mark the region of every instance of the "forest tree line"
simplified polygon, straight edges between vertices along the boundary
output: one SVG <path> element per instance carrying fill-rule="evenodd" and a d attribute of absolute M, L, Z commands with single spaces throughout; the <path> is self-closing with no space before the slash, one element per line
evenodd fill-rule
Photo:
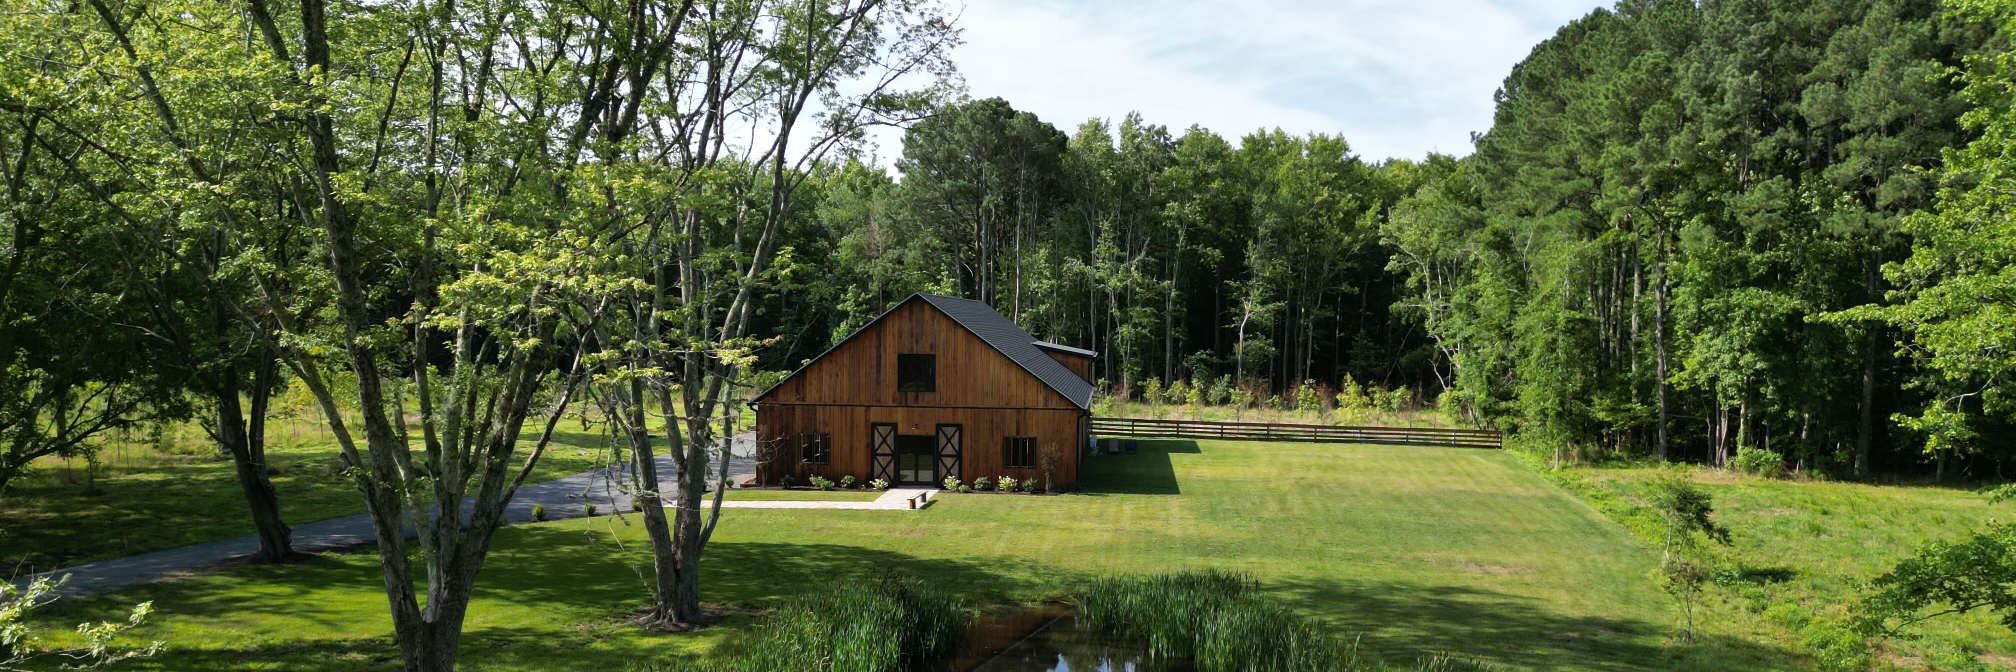
<path fill-rule="evenodd" d="M 893 168 L 858 159 L 819 166 L 790 235 L 791 263 L 763 320 L 781 340 L 761 352 L 764 369 L 789 371 L 913 291 L 933 291 L 986 300 L 1038 336 L 1099 351 L 1097 379 L 1113 395 L 1136 396 L 1146 383 L 1237 384 L 1264 396 L 1354 380 L 1404 389 L 1473 423 L 1506 429 L 1561 458 L 1648 457 L 1724 464 L 1744 450 L 1819 474 L 1929 471 L 1998 477 L 2010 449 L 2007 258 L 1994 205 L 1962 205 L 1994 194 L 1996 114 L 2007 107 L 2005 7 L 1916 0 L 1800 2 L 1631 1 L 1571 22 L 1517 65 L 1498 94 L 1494 121 L 1469 157 L 1366 162 L 1340 136 L 1259 131 L 1232 140 L 1197 126 L 1176 133 L 1134 115 L 1085 121 L 1068 133 L 998 98 L 948 105 L 909 128 Z M 1945 287 L 1976 282 L 1971 301 L 1954 301 Z"/>

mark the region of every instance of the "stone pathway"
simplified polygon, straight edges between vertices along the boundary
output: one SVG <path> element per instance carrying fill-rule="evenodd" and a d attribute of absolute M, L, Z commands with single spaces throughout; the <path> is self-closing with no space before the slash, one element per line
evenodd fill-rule
<path fill-rule="evenodd" d="M 197 573 L 227 564 L 258 550 L 257 536 L 249 535 L 79 565 L 16 578 L 13 583 L 22 587 L 39 576 L 54 580 L 69 574 L 70 580 L 55 592 L 61 597 L 81 597 Z M 506 523 L 531 522 L 533 506 L 543 506 L 548 520 L 584 517 L 588 503 L 602 513 L 629 511 L 632 498 L 617 485 L 628 480 L 628 473 L 611 468 L 602 468 L 521 487 L 505 510 Z M 310 553 L 370 546 L 375 539 L 368 513 L 292 525 L 291 544 L 296 551 Z M 731 484 L 755 475 L 753 434 L 736 435 L 729 466 Z M 675 481 L 677 472 L 670 457 L 659 457 L 655 462 L 661 481 Z M 473 503 L 464 503 L 465 516 L 473 507 Z"/>
<path fill-rule="evenodd" d="M 890 488 L 873 501 L 791 500 L 765 500 L 739 501 L 723 500 L 722 508 L 814 509 L 891 510 L 922 510 L 932 501 L 939 490 L 934 488 L 911 487 L 907 488 Z"/>

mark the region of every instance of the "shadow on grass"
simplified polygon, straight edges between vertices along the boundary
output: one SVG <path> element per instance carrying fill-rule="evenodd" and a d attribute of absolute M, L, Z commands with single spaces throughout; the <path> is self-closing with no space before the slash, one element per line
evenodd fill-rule
<path fill-rule="evenodd" d="M 581 670 L 587 672 L 626 669 L 653 656 L 670 656 L 753 622 L 747 614 L 732 616 L 724 626 L 689 634 L 644 634 L 624 620 L 649 602 L 649 552 L 639 533 L 625 533 L 619 549 L 604 527 L 590 536 L 580 526 L 525 526 L 504 532 L 482 571 L 461 649 L 466 668 L 473 669 Z M 241 567 L 222 576 L 162 584 L 105 598 L 66 604 L 57 619 L 115 619 L 136 600 L 156 600 L 156 622 L 218 629 L 180 642 L 139 669 L 206 670 L 255 669 L 393 669 L 398 666 L 374 551 L 348 556 L 321 556 L 305 564 L 280 567 Z M 702 602 L 763 609 L 842 582 L 873 579 L 894 568 L 982 606 L 1041 591 L 1028 582 L 1042 574 L 1031 564 L 920 558 L 902 553 L 848 545 L 717 542 L 709 545 L 701 563 Z M 280 633 L 239 641 L 243 627 Z"/>
<path fill-rule="evenodd" d="M 1440 653 L 1462 660 L 1530 669 L 1569 669 L 1593 671 L 1783 669 L 1798 667 L 1796 653 L 1766 644 L 1727 636 L 1698 634 L 1690 645 L 1673 639 L 1677 625 L 1625 618 L 1561 615 L 1537 599 L 1480 589 L 1393 582 L 1348 582 L 1291 579 L 1262 581 L 1298 607 L 1327 614 L 1343 614 L 1329 619 L 1346 638 L 1361 635 L 1360 647 L 1392 664 L 1407 665 Z"/>
<path fill-rule="evenodd" d="M 1168 495 L 1181 494 L 1171 458 L 1171 454 L 1196 454 L 1202 452 L 1195 442 L 1190 440 L 1141 440 L 1134 453 L 1106 454 L 1088 457 L 1084 461 L 1084 472 L 1081 478 L 1081 494 L 1095 495 L 1110 494 L 1135 494 Z"/>

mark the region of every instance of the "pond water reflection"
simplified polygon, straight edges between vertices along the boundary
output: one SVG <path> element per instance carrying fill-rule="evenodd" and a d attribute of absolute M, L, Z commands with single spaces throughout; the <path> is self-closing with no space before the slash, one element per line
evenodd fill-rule
<path fill-rule="evenodd" d="M 1186 661 L 1150 658 L 1141 644 L 1113 636 L 1075 616 L 1067 605 L 1051 605 L 1017 614 L 986 619 L 975 625 L 969 636 L 970 648 L 949 668 L 956 672 L 1191 672 L 1194 668 Z"/>

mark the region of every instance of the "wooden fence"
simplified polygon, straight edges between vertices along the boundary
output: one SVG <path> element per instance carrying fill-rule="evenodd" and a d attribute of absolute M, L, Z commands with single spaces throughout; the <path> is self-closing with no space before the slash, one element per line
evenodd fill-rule
<path fill-rule="evenodd" d="M 1502 434 L 1495 430 L 1454 429 L 1421 427 L 1381 427 L 1239 422 L 1217 422 L 1189 420 L 1095 417 L 1090 422 L 1091 433 L 1098 437 L 1179 438 L 1240 440 L 1435 446 L 1499 449 L 1503 447 Z"/>

